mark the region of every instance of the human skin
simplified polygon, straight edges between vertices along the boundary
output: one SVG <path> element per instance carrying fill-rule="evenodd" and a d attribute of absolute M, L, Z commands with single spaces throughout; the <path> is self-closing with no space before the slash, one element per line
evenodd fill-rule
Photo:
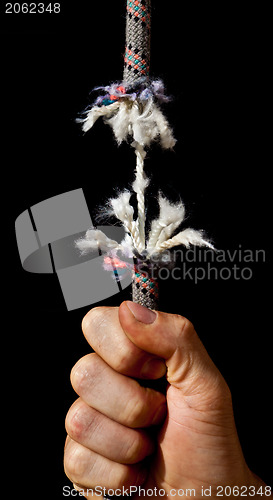
<path fill-rule="evenodd" d="M 86 491 L 86 498 L 91 498 L 87 491 L 98 486 L 115 490 L 137 486 L 157 492 L 164 489 L 167 496 L 181 499 L 183 491 L 192 490 L 197 498 L 204 498 L 201 492 L 210 487 L 210 498 L 217 498 L 218 485 L 235 487 L 235 498 L 237 491 L 253 498 L 264 498 L 255 494 L 259 489 L 270 498 L 269 489 L 265 490 L 265 483 L 249 470 L 242 452 L 235 425 L 230 391 L 222 375 L 213 363 L 190 322 L 182 316 L 152 311 L 128 301 L 118 308 L 102 307 L 92 309 L 83 319 L 83 333 L 95 352 L 81 358 L 72 370 L 71 379 L 72 385 L 79 397 L 69 410 L 66 420 L 67 439 L 65 448 L 64 465 L 66 474 L 78 489 Z M 166 374 L 168 383 L 166 396 L 152 389 L 141 386 L 136 379 L 157 379 Z"/>

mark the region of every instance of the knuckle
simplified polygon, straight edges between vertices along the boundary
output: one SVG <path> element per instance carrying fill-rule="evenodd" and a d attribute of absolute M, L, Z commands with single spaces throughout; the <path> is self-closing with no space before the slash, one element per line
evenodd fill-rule
<path fill-rule="evenodd" d="M 80 359 L 72 369 L 71 374 L 71 383 L 75 391 L 79 394 L 84 393 L 85 388 L 94 385 L 96 378 L 97 372 L 98 358 L 95 353 L 92 353 Z"/>
<path fill-rule="evenodd" d="M 131 465 L 126 465 L 120 464 L 118 469 L 113 469 L 110 474 L 110 484 L 116 485 L 115 486 L 116 490 L 118 488 L 127 487 L 134 483 L 134 479 L 135 475 L 134 472 L 134 468 L 137 466 Z"/>
<path fill-rule="evenodd" d="M 118 488 L 120 488 L 124 485 L 126 485 L 131 482 L 130 479 L 131 472 L 128 466 L 127 466 L 122 467 L 122 468 L 118 478 L 117 481 Z"/>
<path fill-rule="evenodd" d="M 178 335 L 184 339 L 182 340 L 190 340 L 195 333 L 195 330 L 193 324 L 186 318 L 180 315 L 175 315 L 176 326 L 178 331 Z"/>
<path fill-rule="evenodd" d="M 87 331 L 87 330 L 91 329 L 89 328 L 95 329 L 99 328 L 101 324 L 105 321 L 105 317 L 109 308 L 104 306 L 100 306 L 102 307 L 95 307 L 89 311 L 83 319 L 82 322 L 82 330 L 85 335 Z"/>
<path fill-rule="evenodd" d="M 143 426 L 144 416 L 146 412 L 145 411 L 145 404 L 142 398 L 138 396 L 140 395 L 128 399 L 126 406 L 124 410 L 124 413 L 127 425 L 129 427 L 135 428 Z"/>
<path fill-rule="evenodd" d="M 131 346 L 127 344 L 126 345 L 122 345 L 119 351 L 115 357 L 113 361 L 114 364 L 114 368 L 120 373 L 127 374 L 130 369 L 134 365 L 135 357 L 135 347 L 132 343 L 132 346 Z"/>
<path fill-rule="evenodd" d="M 124 451 L 124 459 L 125 463 L 132 464 L 138 462 L 142 459 L 143 455 L 143 441 L 137 432 L 136 435 L 130 441 L 126 441 L 125 446 L 127 447 Z"/>
<path fill-rule="evenodd" d="M 81 442 L 86 434 L 87 425 L 85 417 L 85 413 L 81 405 L 77 402 L 72 405 L 67 414 L 65 422 L 65 427 L 67 432 L 70 437 L 76 441 Z"/>
<path fill-rule="evenodd" d="M 139 391 L 135 390 L 133 395 L 128 400 L 123 413 L 125 417 L 126 425 L 131 428 L 137 428 L 146 427 L 151 425 L 151 421 L 156 410 L 165 400 L 164 396 L 160 393 L 148 388 L 145 389 L 139 386 Z"/>
<path fill-rule="evenodd" d="M 126 372 L 128 368 L 128 355 L 125 354 L 127 353 L 122 352 L 120 353 L 119 354 L 119 358 L 115 357 L 115 369 L 120 373 L 126 373 Z"/>
<path fill-rule="evenodd" d="M 67 415 L 65 424 L 67 432 L 72 439 L 84 445 L 87 441 L 90 441 L 92 435 L 100 429 L 101 421 L 101 415 L 82 401 L 78 400 L 69 410 Z"/>
<path fill-rule="evenodd" d="M 70 445 L 66 447 L 64 458 L 64 467 L 65 473 L 69 479 L 80 484 L 85 475 L 87 467 L 86 461 L 84 457 L 84 454 L 81 447 L 74 442 L 71 442 Z"/>

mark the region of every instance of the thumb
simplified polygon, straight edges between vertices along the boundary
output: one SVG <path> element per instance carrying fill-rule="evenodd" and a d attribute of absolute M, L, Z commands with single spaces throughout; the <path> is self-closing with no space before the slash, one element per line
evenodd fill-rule
<path fill-rule="evenodd" d="M 220 385 L 226 384 L 224 379 L 212 361 L 197 334 L 191 322 L 185 318 L 179 315 L 165 313 L 157 311 L 152 311 L 141 305 L 128 301 L 121 303 L 119 310 L 119 321 L 127 337 L 138 347 L 147 352 L 151 353 L 164 359 L 167 367 L 167 379 L 170 384 L 178 389 L 182 390 L 184 394 L 190 396 L 205 391 L 210 392 Z"/>

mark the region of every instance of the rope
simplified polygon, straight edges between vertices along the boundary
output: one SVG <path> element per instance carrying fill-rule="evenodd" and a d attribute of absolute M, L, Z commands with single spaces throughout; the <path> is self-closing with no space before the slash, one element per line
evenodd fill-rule
<path fill-rule="evenodd" d="M 127 0 L 126 19 L 126 45 L 125 50 L 123 80 L 133 85 L 138 79 L 149 78 L 150 62 L 150 44 L 151 22 L 151 0 Z M 134 267 L 132 278 L 132 300 L 151 309 L 158 309 L 158 285 L 156 277 L 150 275 L 151 271 L 148 265 L 143 270 L 143 261 L 141 260 Z M 145 221 L 146 217 L 145 212 L 144 191 L 147 184 L 144 173 L 143 165 L 146 154 L 142 146 L 135 144 L 137 160 L 136 171 L 136 178 L 133 187 L 137 195 L 138 209 L 138 218 L 137 223 L 139 230 L 139 236 L 141 248 L 138 250 L 143 251 L 145 247 Z"/>
<path fill-rule="evenodd" d="M 126 43 L 124 61 L 124 67 L 123 80 L 130 83 L 134 83 L 140 78 L 149 77 L 150 61 L 150 38 L 151 16 L 151 0 L 127 0 L 126 29 Z"/>
<path fill-rule="evenodd" d="M 134 268 L 132 286 L 132 297 L 133 301 L 139 304 L 147 307 L 151 309 L 157 310 L 158 308 L 159 295 L 158 284 L 156 277 L 151 277 L 151 271 L 148 267 L 144 269 L 144 264 L 140 265 L 135 265 Z"/>
<path fill-rule="evenodd" d="M 213 245 L 203 237 L 203 233 L 190 228 L 185 229 L 176 234 L 175 233 L 184 220 L 185 210 L 182 202 L 173 204 L 159 194 L 158 201 L 160 210 L 158 218 L 153 220 L 147 232 L 146 223 L 145 190 L 150 182 L 144 172 L 144 162 L 146 155 L 146 149 L 154 141 L 159 140 L 163 149 L 172 149 L 176 141 L 169 125 L 159 106 L 170 99 L 165 95 L 164 83 L 160 80 L 149 80 L 150 48 L 151 0 L 126 0 L 126 47 L 124 61 L 123 81 L 114 83 L 104 87 L 97 87 L 97 90 L 103 90 L 103 94 L 98 96 L 94 104 L 87 110 L 83 119 L 79 119 L 86 133 L 101 116 L 106 123 L 111 126 L 118 144 L 128 141 L 135 150 L 136 158 L 135 180 L 131 186 L 136 195 L 137 207 L 137 217 L 135 217 L 134 208 L 130 203 L 131 191 L 124 190 L 117 198 L 111 199 L 105 214 L 115 215 L 125 228 L 125 238 L 119 243 L 109 238 L 101 231 L 95 230 L 87 231 L 85 238 L 80 238 L 76 243 L 79 249 L 84 253 L 97 247 L 109 253 L 107 258 L 118 260 L 115 256 L 119 250 L 126 257 L 135 257 L 134 266 L 122 263 L 122 267 L 128 267 L 132 273 L 132 292 L 134 301 L 152 309 L 158 309 L 158 281 L 159 269 L 172 263 L 172 258 L 167 256 L 165 251 L 182 244 L 188 249 L 191 245 L 206 246 L 213 249 Z M 109 263 L 105 261 L 105 269 L 109 267 Z M 117 265 L 113 272 L 116 274 Z M 112 264 L 109 270 L 113 270 Z"/>

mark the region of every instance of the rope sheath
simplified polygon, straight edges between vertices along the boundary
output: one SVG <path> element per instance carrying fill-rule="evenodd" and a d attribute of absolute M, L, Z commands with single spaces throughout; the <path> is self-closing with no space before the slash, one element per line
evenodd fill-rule
<path fill-rule="evenodd" d="M 149 77 L 150 61 L 150 39 L 151 17 L 151 0 L 127 0 L 126 19 L 126 43 L 124 59 L 124 65 L 123 80 L 130 83 L 136 82 L 140 78 Z"/>
<path fill-rule="evenodd" d="M 135 265 L 133 274 L 132 289 L 132 297 L 133 301 L 139 304 L 147 307 L 151 309 L 157 310 L 158 308 L 159 294 L 157 278 L 152 276 L 148 268 L 144 271 L 141 266 Z"/>

